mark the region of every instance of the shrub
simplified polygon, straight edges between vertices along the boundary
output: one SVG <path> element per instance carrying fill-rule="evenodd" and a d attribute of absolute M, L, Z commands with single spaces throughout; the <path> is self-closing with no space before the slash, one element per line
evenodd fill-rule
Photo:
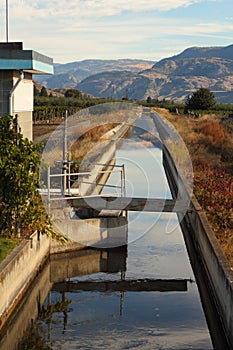
<path fill-rule="evenodd" d="M 17 118 L 10 116 L 0 117 L 0 233 L 9 236 L 22 234 L 28 236 L 36 230 L 56 238 L 62 239 L 61 235 L 54 232 L 49 219 L 41 203 L 40 196 L 37 191 L 39 176 L 39 171 L 40 157 L 38 152 L 39 148 L 17 131 Z"/>
<path fill-rule="evenodd" d="M 213 108 L 215 104 L 214 94 L 208 89 L 206 88 L 200 88 L 192 94 L 192 96 L 187 98 L 185 102 L 186 108 L 188 110 L 204 110 Z"/>
<path fill-rule="evenodd" d="M 221 155 L 221 160 L 224 162 L 232 162 L 233 160 L 233 144 L 232 139 L 230 135 L 224 126 L 220 124 L 219 120 L 211 120 L 209 121 L 204 121 L 200 123 L 197 129 L 197 131 L 198 131 L 204 135 L 205 135 L 205 139 L 203 139 L 204 144 L 208 147 L 209 152 L 219 154 Z"/>
<path fill-rule="evenodd" d="M 216 167 L 212 167 L 204 162 L 200 162 L 194 165 L 194 171 L 195 175 L 194 182 L 194 193 L 203 209 L 204 209 L 214 231 L 221 244 L 223 241 L 226 248 L 225 252 L 231 262 L 233 262 L 233 190 L 233 178 L 229 171 L 220 166 Z"/>

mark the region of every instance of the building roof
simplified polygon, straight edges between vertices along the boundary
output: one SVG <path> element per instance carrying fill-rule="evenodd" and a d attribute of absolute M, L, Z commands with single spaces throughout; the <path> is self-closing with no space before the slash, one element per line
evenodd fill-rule
<path fill-rule="evenodd" d="M 53 59 L 49 57 L 32 50 L 23 50 L 21 43 L 0 43 L 0 70 L 22 70 L 34 74 L 54 74 L 53 65 Z"/>

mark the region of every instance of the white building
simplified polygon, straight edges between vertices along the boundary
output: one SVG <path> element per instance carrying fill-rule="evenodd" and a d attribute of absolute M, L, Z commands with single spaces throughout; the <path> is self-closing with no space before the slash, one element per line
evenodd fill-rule
<path fill-rule="evenodd" d="M 33 95 L 34 89 L 32 77 L 33 74 L 53 74 L 53 60 L 50 58 L 32 50 L 23 50 L 23 42 L 7 42 L 5 43 L 0 43 L 0 115 L 3 116 L 7 114 L 14 115 L 18 114 L 18 121 L 22 134 L 30 140 L 32 140 L 32 118 L 34 94 Z"/>

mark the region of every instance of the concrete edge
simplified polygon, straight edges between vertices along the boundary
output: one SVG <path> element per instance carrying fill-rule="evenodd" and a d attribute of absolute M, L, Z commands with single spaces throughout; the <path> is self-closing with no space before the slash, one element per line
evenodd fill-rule
<path fill-rule="evenodd" d="M 220 245 L 208 221 L 205 213 L 194 195 L 191 196 L 189 208 L 184 217 L 188 232 L 191 236 L 197 255 L 199 255 L 205 270 L 209 285 L 210 285 L 215 304 L 221 319 L 225 333 L 230 344 L 233 348 L 233 270 Z M 183 184 L 183 189 L 182 194 L 186 200 L 189 196 L 185 182 L 175 165 L 173 158 L 168 149 L 164 145 L 164 163 L 170 186 L 173 196 L 176 196 L 178 184 Z"/>
<path fill-rule="evenodd" d="M 0 330 L 15 310 L 15 308 L 26 292 L 46 261 L 49 255 L 50 245 L 50 240 L 47 236 L 41 235 L 41 238 L 36 231 L 30 238 L 22 241 L 8 256 L 0 265 L 0 289 L 1 293 L 0 312 Z M 18 280 L 19 276 L 21 278 L 20 283 Z"/>

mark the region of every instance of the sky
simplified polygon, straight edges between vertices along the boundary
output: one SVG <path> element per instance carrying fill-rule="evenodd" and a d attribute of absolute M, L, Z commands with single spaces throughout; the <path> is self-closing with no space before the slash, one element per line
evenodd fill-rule
<path fill-rule="evenodd" d="M 8 2 L 8 12 L 9 24 L 8 37 L 10 42 L 22 41 L 25 49 L 31 49 L 53 58 L 55 63 L 65 63 L 90 59 L 118 59 L 123 58 L 142 59 L 155 61 L 178 54 L 188 47 L 199 46 L 227 46 L 233 44 L 233 0 L 100 0 L 0 0 L 0 41 L 4 43 L 7 39 L 6 30 L 6 6 Z"/>

